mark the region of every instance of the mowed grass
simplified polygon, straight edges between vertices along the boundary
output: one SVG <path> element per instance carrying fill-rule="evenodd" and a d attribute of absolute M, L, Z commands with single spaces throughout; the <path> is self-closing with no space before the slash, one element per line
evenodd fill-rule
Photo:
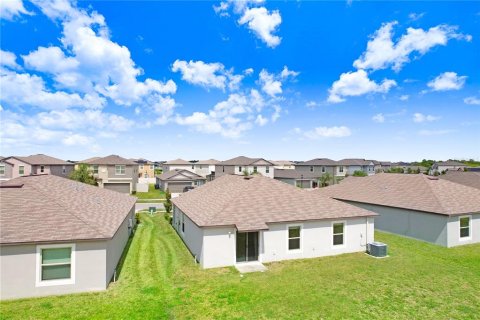
<path fill-rule="evenodd" d="M 135 196 L 140 200 L 138 201 L 144 202 L 148 201 L 150 199 L 165 199 L 165 192 L 159 189 L 155 189 L 155 185 L 153 184 L 149 184 L 149 188 L 148 192 L 138 192 L 133 196 Z"/>
<path fill-rule="evenodd" d="M 241 275 L 233 268 L 202 270 L 194 264 L 193 259 L 182 242 L 161 215 L 152 216 L 141 215 L 141 224 L 137 229 L 125 260 L 119 281 L 111 285 L 106 292 L 51 297 L 1 302 L 1 319 L 249 319 L 317 319 L 322 318 L 393 319 L 480 319 L 480 244 L 448 249 L 388 234 L 377 232 L 376 239 L 388 243 L 390 258 L 376 259 L 361 253 L 313 259 L 287 261 L 269 264 L 267 272 Z"/>

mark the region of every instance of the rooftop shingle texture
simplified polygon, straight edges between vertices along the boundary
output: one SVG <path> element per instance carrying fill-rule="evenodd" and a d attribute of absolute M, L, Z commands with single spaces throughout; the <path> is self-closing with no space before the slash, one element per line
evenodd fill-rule
<path fill-rule="evenodd" d="M 339 184 L 324 188 L 321 188 L 314 192 L 321 193 L 338 199 L 394 207 L 446 215 L 453 215 L 469 213 L 480 212 L 480 190 L 449 181 L 428 176 L 421 174 L 416 175 L 402 174 L 393 174 L 381 173 L 373 176 L 365 177 L 350 177 L 346 179 Z"/>
<path fill-rule="evenodd" d="M 296 170 L 288 169 L 276 169 L 274 172 L 274 178 L 295 179 L 315 179 L 319 178 L 322 174 L 320 173 L 300 172 Z"/>
<path fill-rule="evenodd" d="M 32 155 L 24 157 L 16 156 L 14 157 L 29 164 L 34 165 L 72 165 L 72 163 L 56 158 L 42 154 L 35 154 L 37 155 Z"/>
<path fill-rule="evenodd" d="M 111 155 L 101 158 L 95 158 L 85 163 L 93 165 L 136 165 L 136 163 L 128 159 L 121 157 L 117 155 Z"/>
<path fill-rule="evenodd" d="M 260 176 L 247 177 L 232 175 L 226 175 L 171 200 L 172 202 L 200 227 L 211 226 L 236 226 L 239 231 L 247 231 L 268 229 L 268 223 L 314 220 L 375 216 L 375 213 L 329 198 L 318 193 L 303 190 L 273 179 Z"/>
<path fill-rule="evenodd" d="M 210 159 L 206 160 L 201 160 L 195 163 L 197 165 L 214 165 L 220 163 L 220 161 L 215 159 Z"/>
<path fill-rule="evenodd" d="M 184 181 L 201 180 L 205 180 L 205 178 L 190 171 L 182 169 L 174 169 L 176 170 L 172 170 L 165 172 L 158 176 L 159 179 L 163 181 L 167 181 L 171 179 L 177 181 Z"/>
<path fill-rule="evenodd" d="M 304 166 L 302 165 L 309 166 L 336 166 L 337 164 L 337 162 L 333 160 L 326 158 L 317 158 L 308 161 L 297 163 L 298 166 Z"/>
<path fill-rule="evenodd" d="M 193 163 L 189 163 L 191 162 L 178 158 L 180 159 L 171 160 L 164 163 L 164 164 L 169 165 L 190 165 Z"/>
<path fill-rule="evenodd" d="M 439 178 L 442 179 L 461 184 L 467 186 L 475 188 L 480 189 L 480 172 L 473 172 L 451 171 L 447 171 L 445 175 L 440 175 Z"/>
<path fill-rule="evenodd" d="M 373 162 L 371 160 L 359 159 L 343 159 L 336 162 L 337 165 L 352 166 L 362 166 L 371 165 Z"/>
<path fill-rule="evenodd" d="M 265 161 L 268 165 L 273 165 L 273 163 L 262 158 L 251 158 L 243 156 L 238 156 L 240 157 L 233 158 L 219 163 L 217 164 L 224 165 L 233 165 L 246 166 L 251 165 L 259 161 Z"/>
<path fill-rule="evenodd" d="M 0 210 L 0 244 L 68 241 L 112 238 L 135 204 L 136 198 L 113 191 L 88 185 L 53 175 L 34 175 L 17 178 L 1 183 L 0 192 L 1 203 Z M 22 187 L 5 187 L 16 185 L 22 185 Z"/>

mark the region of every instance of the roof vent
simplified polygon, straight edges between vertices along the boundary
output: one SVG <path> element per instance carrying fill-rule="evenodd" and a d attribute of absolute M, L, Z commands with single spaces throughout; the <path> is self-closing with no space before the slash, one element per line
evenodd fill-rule
<path fill-rule="evenodd" d="M 428 176 L 426 177 L 430 180 L 438 180 L 440 179 L 436 176 Z"/>
<path fill-rule="evenodd" d="M 253 176 L 244 176 L 244 177 L 245 180 L 249 180 L 253 178 Z"/>

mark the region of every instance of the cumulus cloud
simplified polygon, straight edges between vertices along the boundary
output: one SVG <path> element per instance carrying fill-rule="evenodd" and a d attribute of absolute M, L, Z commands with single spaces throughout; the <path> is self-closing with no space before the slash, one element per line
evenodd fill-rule
<path fill-rule="evenodd" d="M 421 113 L 414 113 L 413 117 L 413 121 L 416 123 L 430 122 L 435 121 L 440 119 L 440 117 L 431 115 L 425 115 Z"/>
<path fill-rule="evenodd" d="M 455 130 L 448 129 L 444 129 L 442 130 L 422 130 L 418 132 L 419 135 L 424 136 L 433 136 L 444 135 L 449 134 L 455 132 Z"/>
<path fill-rule="evenodd" d="M 458 26 L 440 25 L 432 27 L 427 30 L 411 28 L 407 28 L 406 33 L 401 36 L 397 42 L 393 41 L 393 27 L 398 23 L 394 21 L 386 23 L 371 36 L 371 40 L 368 42 L 366 51 L 352 64 L 358 69 L 367 69 L 374 70 L 385 69 L 390 67 L 397 72 L 408 62 L 413 54 L 423 55 L 436 46 L 440 45 L 445 46 L 450 39 L 457 39 L 469 41 L 473 38 L 469 35 L 461 34 L 457 32 Z"/>
<path fill-rule="evenodd" d="M 259 82 L 261 86 L 263 91 L 272 97 L 275 97 L 283 92 L 282 86 L 283 82 L 287 80 L 288 78 L 293 79 L 298 76 L 299 72 L 289 70 L 287 66 L 284 66 L 283 70 L 278 74 L 269 73 L 268 71 L 264 69 L 260 71 L 259 78 Z"/>
<path fill-rule="evenodd" d="M 11 52 L 5 51 L 0 49 L 0 66 L 8 67 L 10 68 L 17 69 L 21 67 L 17 64 L 16 59 L 17 58 L 15 54 Z"/>
<path fill-rule="evenodd" d="M 480 105 L 480 98 L 475 96 L 472 96 L 465 98 L 464 101 L 465 104 L 474 105 Z"/>
<path fill-rule="evenodd" d="M 7 20 L 12 20 L 21 15 L 31 15 L 33 14 L 25 9 L 25 8 L 22 0 L 3 0 L 1 1 L 0 2 L 0 18 Z"/>
<path fill-rule="evenodd" d="M 431 81 L 426 84 L 433 91 L 439 91 L 460 90 L 464 86 L 467 76 L 460 76 L 456 74 L 458 73 L 452 72 L 444 72 Z"/>
<path fill-rule="evenodd" d="M 305 131 L 299 128 L 294 128 L 293 132 L 299 135 L 303 138 L 306 138 L 312 140 L 316 140 L 324 138 L 338 138 L 347 137 L 351 135 L 351 131 L 348 127 L 344 126 L 337 126 L 327 127 L 323 126 L 321 127 L 317 127 L 311 130 Z"/>
<path fill-rule="evenodd" d="M 381 113 L 377 113 L 379 114 L 374 115 L 372 118 L 373 121 L 379 123 L 384 123 L 385 121 L 385 116 Z"/>
<path fill-rule="evenodd" d="M 402 95 L 398 98 L 402 101 L 408 101 L 410 96 L 408 95 Z"/>
<path fill-rule="evenodd" d="M 333 103 L 345 102 L 347 96 L 359 96 L 371 93 L 385 93 L 395 86 L 397 86 L 395 80 L 385 79 L 380 83 L 377 83 L 369 79 L 367 72 L 363 70 L 359 70 L 357 71 L 344 73 L 340 75 L 340 79 L 334 82 L 329 90 L 328 102 Z"/>
<path fill-rule="evenodd" d="M 61 140 L 64 145 L 71 146 L 78 146 L 78 145 L 82 146 L 87 145 L 92 143 L 92 139 L 91 138 L 81 134 L 76 133 L 74 134 L 70 134 Z"/>

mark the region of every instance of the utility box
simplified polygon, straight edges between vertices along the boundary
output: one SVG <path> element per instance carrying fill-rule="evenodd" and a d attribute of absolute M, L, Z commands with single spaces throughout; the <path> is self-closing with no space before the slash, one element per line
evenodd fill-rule
<path fill-rule="evenodd" d="M 377 242 L 372 242 L 367 245 L 367 252 L 374 257 L 379 257 L 377 258 L 386 257 L 387 255 L 387 246 L 385 243 Z"/>

